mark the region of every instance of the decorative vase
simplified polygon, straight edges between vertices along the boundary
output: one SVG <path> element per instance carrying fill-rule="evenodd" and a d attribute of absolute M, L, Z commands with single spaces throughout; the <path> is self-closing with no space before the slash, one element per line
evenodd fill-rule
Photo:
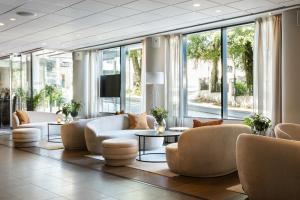
<path fill-rule="evenodd" d="M 78 112 L 77 111 L 73 111 L 72 113 L 71 111 L 71 116 L 74 118 L 78 116 Z"/>
<path fill-rule="evenodd" d="M 159 122 L 156 121 L 158 120 L 155 121 L 154 126 L 155 131 L 160 134 L 165 132 L 166 128 L 166 122 L 163 118 L 163 120 Z"/>

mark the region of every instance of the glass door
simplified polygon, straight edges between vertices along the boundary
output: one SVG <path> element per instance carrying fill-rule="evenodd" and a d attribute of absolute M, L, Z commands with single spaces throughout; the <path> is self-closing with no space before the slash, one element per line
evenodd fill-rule
<path fill-rule="evenodd" d="M 9 128 L 10 126 L 10 60 L 9 58 L 5 58 L 5 59 L 0 60 L 0 128 Z"/>

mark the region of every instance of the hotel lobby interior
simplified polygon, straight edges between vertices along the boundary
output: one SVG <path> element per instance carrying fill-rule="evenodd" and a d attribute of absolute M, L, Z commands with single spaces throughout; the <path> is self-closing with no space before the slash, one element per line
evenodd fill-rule
<path fill-rule="evenodd" d="M 192 200 L 196 199 L 229 200 L 300 200 L 300 96 L 298 92 L 300 83 L 300 0 L 0 0 L 0 200 Z"/>

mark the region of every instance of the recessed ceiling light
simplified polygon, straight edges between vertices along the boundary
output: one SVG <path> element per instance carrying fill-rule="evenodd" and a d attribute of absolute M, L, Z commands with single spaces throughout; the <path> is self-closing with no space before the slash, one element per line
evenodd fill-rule
<path fill-rule="evenodd" d="M 43 46 L 47 45 L 47 43 L 43 42 L 42 44 Z"/>
<path fill-rule="evenodd" d="M 16 13 L 16 14 L 24 17 L 33 16 L 37 16 L 37 14 L 31 12 L 23 11 L 19 11 L 17 12 Z"/>
<path fill-rule="evenodd" d="M 216 14 L 217 13 L 223 12 L 220 10 L 216 10 Z"/>
<path fill-rule="evenodd" d="M 15 18 L 10 18 L 10 21 L 15 21 L 17 19 Z"/>
<path fill-rule="evenodd" d="M 0 26 L 4 26 L 5 24 L 0 22 Z"/>
<path fill-rule="evenodd" d="M 193 6 L 196 7 L 200 7 L 200 3 L 194 3 Z"/>

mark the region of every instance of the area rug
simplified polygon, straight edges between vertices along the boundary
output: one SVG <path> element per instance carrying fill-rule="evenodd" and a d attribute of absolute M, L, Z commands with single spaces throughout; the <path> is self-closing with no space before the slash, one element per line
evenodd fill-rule
<path fill-rule="evenodd" d="M 42 141 L 38 143 L 37 146 L 38 147 L 44 149 L 50 150 L 54 150 L 63 149 L 64 147 L 62 143 L 56 143 L 44 141 Z"/>
<path fill-rule="evenodd" d="M 137 169 L 153 173 L 164 176 L 169 177 L 175 177 L 180 175 L 174 173 L 170 171 L 167 165 L 167 163 L 156 163 L 144 162 L 136 161 L 132 164 L 127 166 L 128 167 Z M 94 159 L 100 160 L 104 162 L 105 162 L 103 156 L 99 155 L 84 155 L 87 157 Z"/>
<path fill-rule="evenodd" d="M 243 189 L 241 184 L 237 184 L 239 185 L 235 185 L 227 188 L 225 189 L 236 193 L 245 194 L 244 190 Z"/>

